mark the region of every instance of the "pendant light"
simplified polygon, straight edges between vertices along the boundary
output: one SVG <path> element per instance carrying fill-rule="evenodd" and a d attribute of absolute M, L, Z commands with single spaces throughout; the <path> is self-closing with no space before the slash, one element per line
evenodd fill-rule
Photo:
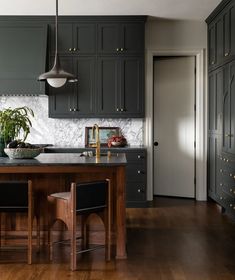
<path fill-rule="evenodd" d="M 38 79 L 40 81 L 46 81 L 48 82 L 50 86 L 57 88 L 62 87 L 67 81 L 70 82 L 77 82 L 77 78 L 74 75 L 67 72 L 62 69 L 60 63 L 58 52 L 58 0 L 56 0 L 56 9 L 55 28 L 55 53 L 54 64 L 51 70 L 48 72 L 41 74 Z"/>

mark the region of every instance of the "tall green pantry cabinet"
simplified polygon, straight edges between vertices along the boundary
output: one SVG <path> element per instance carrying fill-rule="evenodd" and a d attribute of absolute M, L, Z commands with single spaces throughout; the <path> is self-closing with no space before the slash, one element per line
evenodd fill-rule
<path fill-rule="evenodd" d="M 235 0 L 224 0 L 219 5 L 206 20 L 208 27 L 208 116 L 208 195 L 219 204 L 222 206 L 223 211 L 231 215 L 235 218 L 235 76 Z"/>

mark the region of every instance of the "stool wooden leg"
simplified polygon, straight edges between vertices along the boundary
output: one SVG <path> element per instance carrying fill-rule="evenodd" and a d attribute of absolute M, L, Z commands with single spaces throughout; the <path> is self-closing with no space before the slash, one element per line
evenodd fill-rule
<path fill-rule="evenodd" d="M 37 253 L 39 253 L 40 249 L 40 219 L 38 215 L 36 218 L 36 228 L 37 226 L 36 231 L 36 238 L 37 240 L 36 239 L 37 245 Z"/>
<path fill-rule="evenodd" d="M 0 247 L 2 247 L 2 221 L 1 216 L 2 218 L 1 212 L 0 215 Z"/>
<path fill-rule="evenodd" d="M 28 264 L 32 264 L 32 230 L 33 220 L 30 214 L 28 217 Z"/>

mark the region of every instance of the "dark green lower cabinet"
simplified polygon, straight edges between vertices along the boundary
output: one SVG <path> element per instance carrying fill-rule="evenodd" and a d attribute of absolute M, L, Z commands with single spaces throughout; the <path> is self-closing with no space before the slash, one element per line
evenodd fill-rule
<path fill-rule="evenodd" d="M 126 148 L 110 149 L 106 149 L 102 149 L 102 152 L 106 152 L 110 150 L 114 155 L 120 153 L 125 153 L 127 158 L 126 177 L 126 203 L 127 207 L 145 207 L 147 204 L 147 200 L 146 196 L 147 190 L 147 171 L 146 165 L 147 167 L 146 149 L 142 148 L 134 148 L 136 149 L 131 148 L 127 149 Z M 72 149 L 66 148 L 51 148 L 49 147 L 44 149 L 46 153 L 80 153 L 92 149 L 76 148 L 78 149 L 70 148 Z"/>

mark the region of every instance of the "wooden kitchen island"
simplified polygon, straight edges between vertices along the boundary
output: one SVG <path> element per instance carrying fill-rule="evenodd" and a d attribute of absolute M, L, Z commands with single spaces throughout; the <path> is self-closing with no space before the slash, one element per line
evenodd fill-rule
<path fill-rule="evenodd" d="M 125 184 L 126 180 L 125 175 L 126 159 L 125 154 L 111 155 L 111 157 L 101 156 L 99 160 L 94 157 L 85 157 L 78 154 L 49 154 L 43 153 L 34 159 L 12 159 L 0 157 L 0 180 L 32 180 L 36 199 L 37 209 L 39 209 L 40 216 L 41 232 L 47 232 L 47 218 L 50 214 L 47 205 L 47 195 L 52 193 L 64 191 L 69 191 L 71 182 L 84 182 L 109 178 L 111 182 L 112 202 L 112 241 L 116 248 L 116 258 L 121 259 L 126 258 L 126 237 L 125 204 Z M 6 217 L 1 226 L 5 229 L 5 233 L 13 231 L 19 233 L 26 230 L 27 223 L 25 218 L 22 218 L 22 214 L 6 214 Z M 99 239 L 99 234 L 104 233 L 101 231 L 94 232 L 95 239 Z M 45 239 L 46 234 L 43 235 Z"/>

